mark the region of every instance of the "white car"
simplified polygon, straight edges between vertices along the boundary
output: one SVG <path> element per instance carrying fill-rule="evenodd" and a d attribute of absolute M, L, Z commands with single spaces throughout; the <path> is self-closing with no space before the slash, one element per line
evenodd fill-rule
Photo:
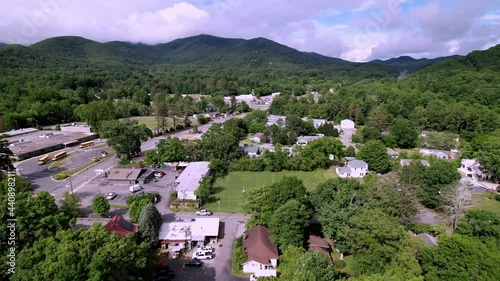
<path fill-rule="evenodd" d="M 198 252 L 194 255 L 193 259 L 194 258 L 202 260 L 209 260 L 213 258 L 213 254 L 208 252 Z"/>
<path fill-rule="evenodd" d="M 214 248 L 210 246 L 205 246 L 198 248 L 198 252 L 207 252 L 212 253 L 214 250 Z"/>
<path fill-rule="evenodd" d="M 196 211 L 196 215 L 199 216 L 210 216 L 212 213 L 210 211 L 203 209 L 199 211 Z"/>

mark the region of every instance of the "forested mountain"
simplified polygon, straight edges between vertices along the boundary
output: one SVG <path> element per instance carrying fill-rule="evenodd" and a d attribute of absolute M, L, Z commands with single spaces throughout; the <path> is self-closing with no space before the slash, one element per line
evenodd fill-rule
<path fill-rule="evenodd" d="M 437 57 L 439 58 L 429 59 L 425 58 L 419 59 L 415 59 L 409 56 L 401 56 L 397 58 L 393 58 L 386 60 L 375 60 L 371 61 L 371 63 L 388 66 L 399 71 L 403 71 L 406 70 L 410 72 L 414 72 L 434 64 L 441 61 L 450 59 L 459 56 Z"/>
<path fill-rule="evenodd" d="M 373 104 L 388 103 L 402 111 L 410 111 L 413 107 L 405 105 L 400 99 L 408 91 L 417 97 L 407 99 L 412 103 L 421 100 L 423 106 L 437 97 L 444 100 L 452 98 L 457 101 L 476 102 L 488 106 L 498 101 L 498 46 L 489 50 L 447 60 L 435 64 L 409 76 L 399 83 L 395 79 L 399 73 L 396 67 L 371 63 L 354 63 L 311 53 L 301 52 L 263 38 L 247 40 L 222 38 L 206 35 L 200 35 L 153 46 L 120 42 L 99 43 L 79 37 L 58 37 L 45 40 L 28 47 L 17 45 L 10 45 L 0 48 L 0 131 L 23 127 L 45 125 L 78 120 L 73 110 L 78 106 L 97 99 L 110 101 L 125 99 L 140 103 L 149 108 L 156 94 L 199 94 L 225 96 L 253 93 L 260 96 L 280 92 L 286 95 L 298 96 L 315 91 L 324 95 L 319 104 L 301 104 L 299 109 L 289 106 L 290 110 L 307 115 L 331 119 L 354 118 L 360 123 L 370 110 Z M 389 62 L 394 65 L 408 63 L 412 64 L 412 59 L 400 58 Z M 330 104 L 339 94 L 343 95 L 339 105 Z M 331 89 L 337 90 L 334 95 L 329 93 Z"/>
<path fill-rule="evenodd" d="M 2 43 L 0 43 L 0 47 L 6 46 L 8 44 Z"/>

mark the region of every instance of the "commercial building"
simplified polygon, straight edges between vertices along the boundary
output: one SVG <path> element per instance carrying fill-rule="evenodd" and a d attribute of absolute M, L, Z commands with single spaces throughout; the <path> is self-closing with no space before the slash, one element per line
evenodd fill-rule
<path fill-rule="evenodd" d="M 49 153 L 50 152 L 91 140 L 95 139 L 99 136 L 93 133 L 77 132 L 67 132 L 48 130 L 39 131 L 35 129 L 30 128 L 3 133 L 9 135 L 6 139 L 9 144 L 9 148 L 17 159 L 21 160 L 30 158 Z"/>
<path fill-rule="evenodd" d="M 108 184 L 114 184 L 121 185 L 119 184 L 128 185 L 139 184 L 143 184 L 153 179 L 154 175 L 153 171 L 149 169 L 144 169 L 133 167 L 118 167 L 116 168 L 112 168 L 107 174 L 107 180 Z"/>
<path fill-rule="evenodd" d="M 202 246 L 208 243 L 212 242 L 214 243 L 218 241 L 219 234 L 220 218 L 197 218 L 193 221 L 183 221 L 162 223 L 158 238 L 162 245 L 173 244 L 177 244 L 182 246 L 182 248 L 191 248 L 197 246 Z M 162 248 L 167 248 L 167 246 L 162 246 Z"/>
<path fill-rule="evenodd" d="M 203 161 L 204 162 L 190 162 L 184 170 L 175 181 L 176 186 L 177 198 L 181 199 L 196 200 L 197 197 L 194 192 L 198 189 L 201 179 L 205 176 L 209 175 L 210 171 L 209 164 L 211 163 Z"/>

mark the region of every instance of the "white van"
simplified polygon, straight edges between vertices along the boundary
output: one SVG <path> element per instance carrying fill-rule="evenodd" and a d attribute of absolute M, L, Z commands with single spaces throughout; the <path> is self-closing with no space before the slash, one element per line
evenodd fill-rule
<path fill-rule="evenodd" d="M 132 185 L 134 186 L 130 186 L 129 191 L 132 193 L 134 193 L 143 189 L 143 187 L 139 185 Z"/>

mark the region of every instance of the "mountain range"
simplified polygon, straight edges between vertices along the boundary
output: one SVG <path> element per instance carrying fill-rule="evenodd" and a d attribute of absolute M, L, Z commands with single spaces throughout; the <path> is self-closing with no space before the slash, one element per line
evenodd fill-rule
<path fill-rule="evenodd" d="M 0 66 L 16 67 L 20 64 L 33 63 L 37 65 L 97 63 L 106 65 L 119 63 L 130 64 L 164 64 L 227 67 L 231 66 L 253 68 L 257 67 L 298 66 L 305 68 L 317 68 L 356 69 L 366 69 L 380 71 L 393 74 L 405 70 L 414 72 L 439 62 L 446 61 L 453 58 L 460 58 L 461 56 L 440 57 L 433 59 L 416 59 L 406 56 L 384 60 L 374 60 L 367 63 L 355 63 L 314 53 L 303 52 L 275 42 L 265 38 L 257 38 L 248 40 L 216 37 L 209 35 L 200 35 L 192 37 L 177 39 L 168 43 L 154 45 L 138 44 L 116 41 L 101 43 L 80 37 L 68 36 L 50 38 L 26 47 L 18 45 L 8 45 L 0 48 L 0 58 L 5 57 L 5 61 L 0 60 Z"/>

